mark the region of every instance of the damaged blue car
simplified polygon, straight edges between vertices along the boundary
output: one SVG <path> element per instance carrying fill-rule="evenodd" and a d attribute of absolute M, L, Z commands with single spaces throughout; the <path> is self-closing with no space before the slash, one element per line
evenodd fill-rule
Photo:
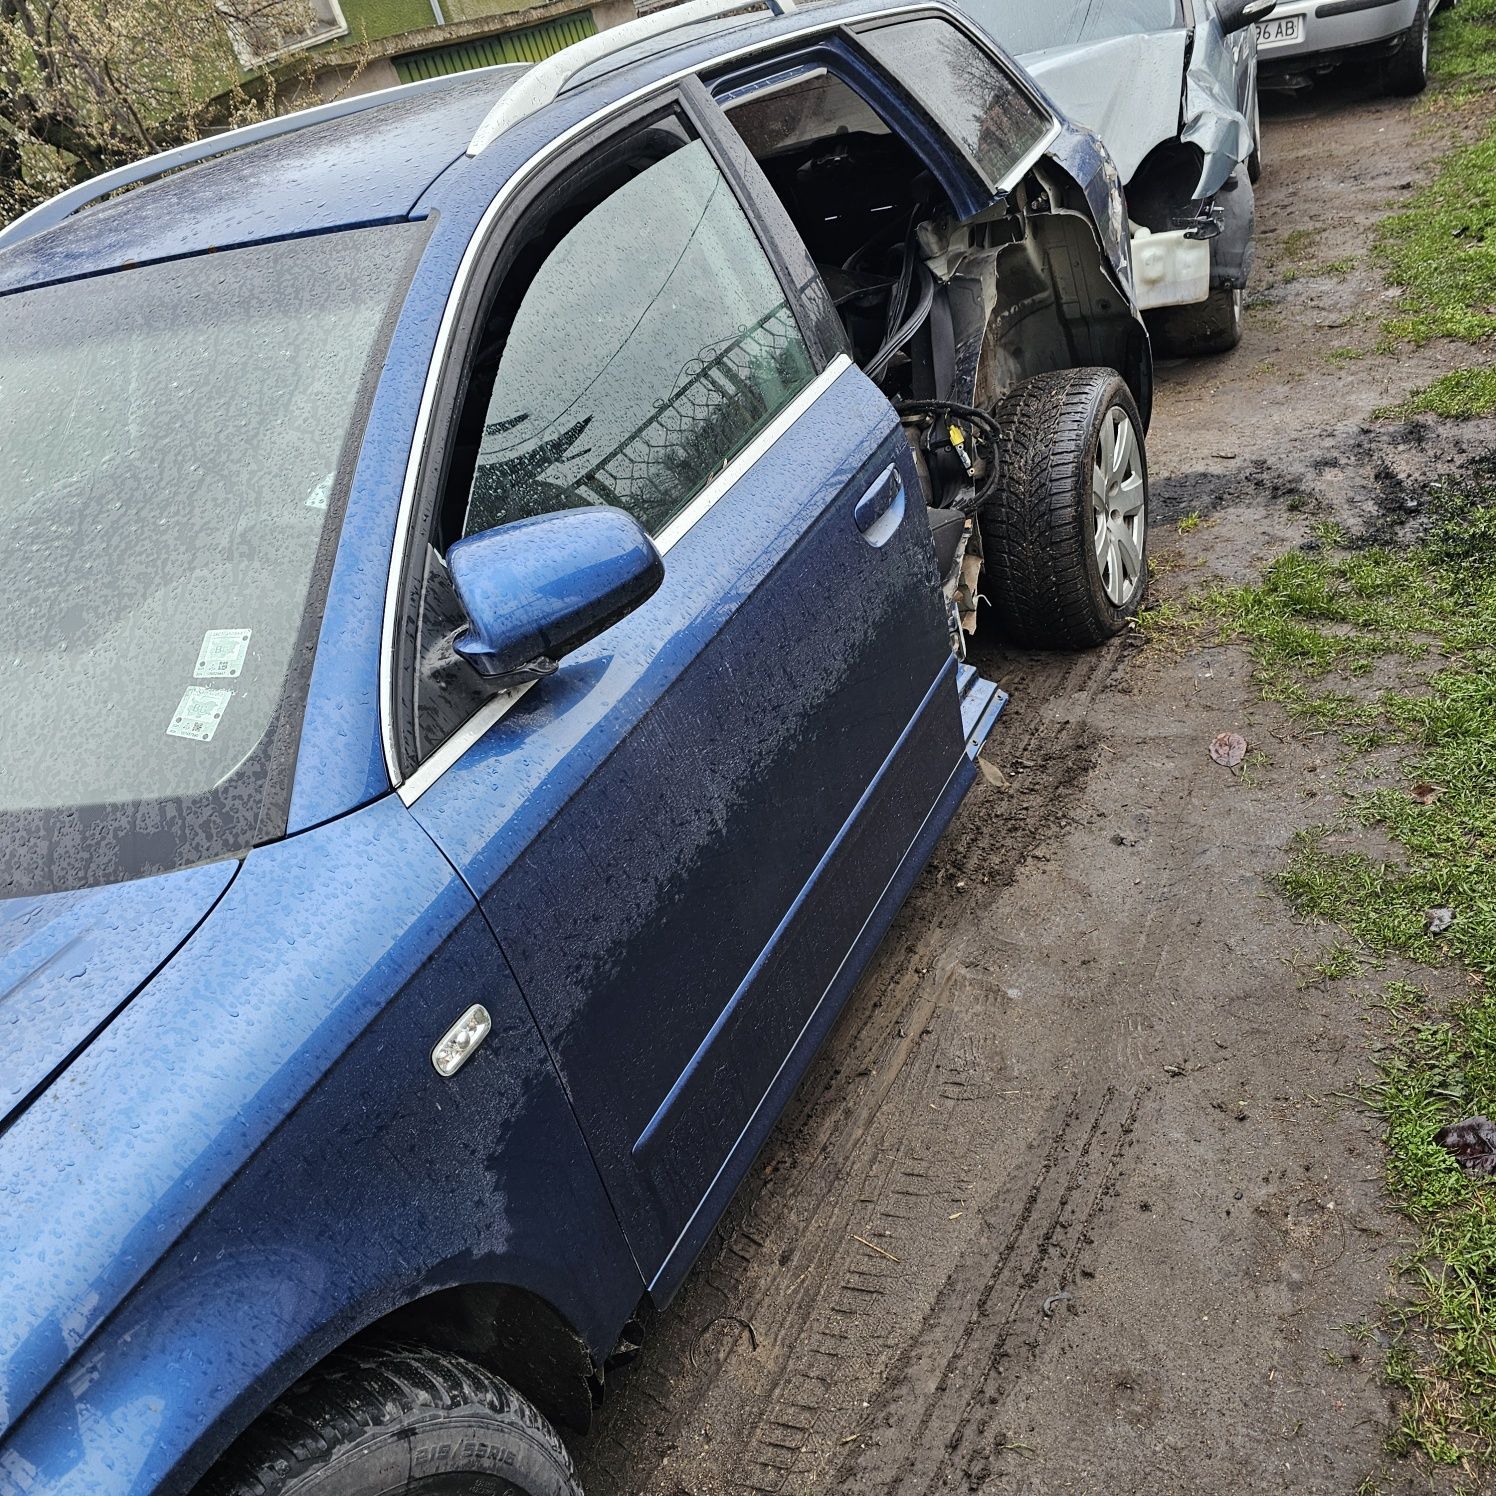
<path fill-rule="evenodd" d="M 7 1496 L 444 1496 L 580 1490 L 558 1428 L 579 1429 L 699 1252 L 966 791 L 1005 697 L 963 658 L 978 623 L 1029 645 L 1082 649 L 1127 628 L 1147 590 L 1149 340 L 1131 291 L 1126 213 L 1113 163 L 955 9 L 853 0 L 780 14 L 700 0 L 523 67 L 497 69 L 340 101 L 173 152 L 60 197 L 0 233 L 0 630 L 6 721 L 0 755 L 0 1491 Z"/>

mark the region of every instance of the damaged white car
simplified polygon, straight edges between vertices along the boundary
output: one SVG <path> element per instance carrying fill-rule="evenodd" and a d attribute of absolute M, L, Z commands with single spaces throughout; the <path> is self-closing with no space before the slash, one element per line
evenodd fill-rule
<path fill-rule="evenodd" d="M 1225 352 L 1240 341 L 1245 292 L 1253 258 L 1254 222 L 1253 186 L 1262 171 L 1255 26 L 1274 13 L 1273 0 L 981 0 L 959 2 L 1012 55 L 1071 119 L 1095 131 L 1105 143 L 1123 178 L 1131 223 L 1135 289 L 1159 354 L 1177 356 Z"/>

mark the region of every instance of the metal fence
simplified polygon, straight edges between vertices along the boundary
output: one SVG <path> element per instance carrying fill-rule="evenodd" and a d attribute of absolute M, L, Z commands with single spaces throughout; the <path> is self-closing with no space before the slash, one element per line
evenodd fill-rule
<path fill-rule="evenodd" d="M 704 351 L 683 368 L 675 389 L 650 416 L 575 482 L 574 487 L 599 502 L 629 509 L 651 531 L 663 526 L 679 507 L 679 494 L 699 489 L 813 373 L 805 345 L 788 304 L 782 303 L 723 343 Z"/>

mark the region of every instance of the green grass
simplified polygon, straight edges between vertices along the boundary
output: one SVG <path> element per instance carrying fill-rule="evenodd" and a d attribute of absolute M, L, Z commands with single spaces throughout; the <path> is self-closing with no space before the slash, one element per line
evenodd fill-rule
<path fill-rule="evenodd" d="M 1389 342 L 1422 345 L 1440 336 L 1474 344 L 1496 333 L 1496 127 L 1482 141 L 1451 153 L 1433 179 L 1414 195 L 1407 210 L 1388 217 L 1379 227 L 1375 251 L 1392 282 L 1404 291 L 1395 314 L 1385 322 L 1384 335 Z"/>
<path fill-rule="evenodd" d="M 1388 352 L 1405 343 L 1420 346 L 1440 337 L 1477 345 L 1496 339 L 1496 123 L 1488 124 L 1483 138 L 1447 156 L 1436 175 L 1415 194 L 1405 209 L 1380 224 L 1374 251 L 1390 283 L 1403 291 L 1395 313 L 1383 324 L 1382 346 Z M 1443 14 L 1435 29 L 1430 65 L 1436 88 L 1457 101 L 1480 95 L 1487 107 L 1496 78 L 1496 0 L 1467 0 Z M 1479 366 L 1449 374 L 1387 414 L 1407 415 L 1422 412 L 1465 417 L 1496 410 L 1496 382 L 1486 358 Z"/>
<path fill-rule="evenodd" d="M 1463 84 L 1496 82 L 1496 45 L 1490 33 L 1496 28 L 1496 0 L 1462 0 L 1453 10 L 1444 9 L 1434 26 L 1430 67 L 1440 82 Z"/>
<path fill-rule="evenodd" d="M 1391 1030 L 1370 1095 L 1384 1121 L 1389 1189 L 1418 1232 L 1387 1325 L 1394 1335 L 1386 1372 L 1403 1396 L 1393 1448 L 1457 1468 L 1481 1490 L 1496 1481 L 1496 1182 L 1472 1183 L 1433 1140 L 1438 1127 L 1476 1113 L 1496 1116 L 1496 480 L 1496 475 L 1430 493 L 1433 526 L 1426 542 L 1409 550 L 1339 551 L 1331 530 L 1320 527 L 1311 550 L 1284 557 L 1253 587 L 1217 591 L 1196 605 L 1247 642 L 1262 690 L 1307 726 L 1336 733 L 1350 750 L 1376 742 L 1398 746 L 1403 759 L 1380 786 L 1350 797 L 1346 823 L 1301 836 L 1277 882 L 1300 917 L 1336 926 L 1339 934 L 1318 964 L 1319 975 L 1343 978 L 1395 958 L 1445 970 L 1462 996 L 1440 1008 L 1410 983 L 1388 982 L 1380 997 Z M 1425 933 L 1426 911 L 1442 905 L 1455 910 L 1454 924 L 1441 935 Z M 1378 853 L 1354 849 L 1359 827 L 1376 829 Z M 1393 682 L 1374 689 L 1355 680 L 1375 665 Z"/>
<path fill-rule="evenodd" d="M 1405 418 L 1420 414 L 1432 414 L 1454 419 L 1467 419 L 1496 413 L 1496 366 L 1475 369 L 1459 369 L 1439 377 L 1430 385 L 1401 404 L 1377 414 Z"/>
<path fill-rule="evenodd" d="M 1285 235 L 1282 245 L 1282 251 L 1285 256 L 1292 259 L 1303 259 L 1313 247 L 1319 235 L 1320 229 L 1301 227 L 1293 230 Z"/>
<path fill-rule="evenodd" d="M 1496 994 L 1477 986 L 1442 1014 L 1431 1007 L 1417 988 L 1397 982 L 1393 1011 L 1396 1030 L 1373 1094 L 1385 1120 L 1389 1184 L 1420 1229 L 1419 1245 L 1405 1267 L 1405 1298 L 1393 1309 L 1390 1326 L 1396 1337 L 1388 1356 L 1388 1376 L 1405 1396 L 1393 1449 L 1420 1451 L 1436 1463 L 1461 1467 L 1467 1475 L 1489 1478 L 1496 1439 L 1496 1312 L 1491 1303 L 1492 1271 L 1496 1264 L 1496 1193 L 1489 1184 L 1465 1179 L 1433 1137 L 1440 1126 L 1496 1105 Z"/>

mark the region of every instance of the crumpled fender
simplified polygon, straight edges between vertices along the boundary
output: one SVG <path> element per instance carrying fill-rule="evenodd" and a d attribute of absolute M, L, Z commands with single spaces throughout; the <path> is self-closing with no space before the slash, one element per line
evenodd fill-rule
<path fill-rule="evenodd" d="M 1220 191 L 1238 164 L 1246 160 L 1252 149 L 1252 128 L 1241 106 L 1247 102 L 1236 98 L 1236 65 L 1229 40 L 1213 25 L 1197 26 L 1186 70 L 1184 97 L 1184 127 L 1179 135 L 1182 141 L 1199 146 L 1205 158 L 1201 176 L 1193 194 L 1194 201 L 1204 201 Z"/>
<path fill-rule="evenodd" d="M 1211 268 L 1212 289 L 1244 289 L 1248 282 L 1255 254 L 1255 205 L 1254 192 L 1245 167 L 1237 167 L 1218 195 L 1215 205 L 1223 211 L 1222 232 L 1212 243 Z"/>

